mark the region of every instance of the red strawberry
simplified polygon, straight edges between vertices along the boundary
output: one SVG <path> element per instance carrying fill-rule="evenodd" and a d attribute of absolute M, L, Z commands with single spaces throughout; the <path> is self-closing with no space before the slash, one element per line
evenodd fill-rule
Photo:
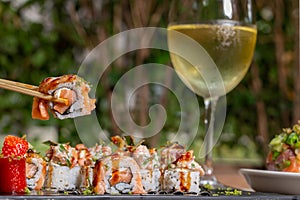
<path fill-rule="evenodd" d="M 2 155 L 3 153 L 4 157 L 18 156 L 24 156 L 26 153 L 28 149 L 28 142 L 25 140 L 21 138 L 15 136 L 9 135 L 4 138 L 4 141 L 2 149 Z"/>

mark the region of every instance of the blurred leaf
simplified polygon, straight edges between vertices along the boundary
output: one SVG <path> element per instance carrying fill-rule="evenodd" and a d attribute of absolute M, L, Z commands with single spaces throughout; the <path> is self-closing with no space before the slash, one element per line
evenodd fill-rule
<path fill-rule="evenodd" d="M 41 51 L 38 51 L 32 55 L 31 59 L 33 60 L 31 61 L 34 66 L 38 67 L 38 68 L 43 66 L 46 61 L 46 55 L 44 51 L 40 50 Z"/>

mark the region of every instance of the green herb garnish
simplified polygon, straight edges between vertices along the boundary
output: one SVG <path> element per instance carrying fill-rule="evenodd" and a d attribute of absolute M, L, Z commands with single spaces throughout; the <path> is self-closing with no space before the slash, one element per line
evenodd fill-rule
<path fill-rule="evenodd" d="M 83 191 L 83 195 L 89 195 L 93 193 L 93 190 L 90 188 L 88 188 Z"/>
<path fill-rule="evenodd" d="M 25 194 L 30 194 L 31 192 L 29 188 L 27 187 L 25 187 L 25 192 L 24 190 Z"/>
<path fill-rule="evenodd" d="M 68 167 L 71 167 L 71 161 L 69 159 L 65 159 Z"/>
<path fill-rule="evenodd" d="M 59 145 L 59 149 L 62 153 L 63 152 L 67 151 L 63 144 L 61 144 Z"/>

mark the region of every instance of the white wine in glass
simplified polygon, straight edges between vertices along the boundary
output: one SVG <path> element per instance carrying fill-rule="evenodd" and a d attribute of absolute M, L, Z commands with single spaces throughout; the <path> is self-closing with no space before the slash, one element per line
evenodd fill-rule
<path fill-rule="evenodd" d="M 171 60 L 175 70 L 184 83 L 194 92 L 204 98 L 205 108 L 205 113 L 206 137 L 204 142 L 206 147 L 205 158 L 205 169 L 206 175 L 201 180 L 201 184 L 209 184 L 213 186 L 220 186 L 213 173 L 212 158 L 212 153 L 214 133 L 215 111 L 219 97 L 224 95 L 236 87 L 244 77 L 250 67 L 254 52 L 256 42 L 257 32 L 252 15 L 252 5 L 250 0 L 200 0 L 196 1 L 190 0 L 179 1 L 173 2 L 170 13 L 170 23 L 168 27 L 168 43 L 170 51 Z M 179 40 L 177 36 L 178 32 L 192 39 L 200 45 L 205 50 L 194 53 L 195 49 L 189 47 L 184 44 L 184 40 Z M 207 68 L 211 67 L 215 65 L 221 76 L 222 85 L 219 83 L 220 79 L 212 79 L 205 77 Z M 192 56 L 193 64 L 187 59 L 175 53 L 171 53 L 177 50 L 190 52 Z M 212 61 L 211 66 L 205 66 L 202 61 L 208 58 L 205 57 L 210 57 Z M 224 92 L 216 93 L 212 95 L 211 91 L 222 91 L 222 87 Z M 212 126 L 208 125 L 213 122 Z"/>
<path fill-rule="evenodd" d="M 177 31 L 190 37 L 199 43 L 207 52 L 211 56 L 222 76 L 226 93 L 227 93 L 237 86 L 244 77 L 248 70 L 252 60 L 256 39 L 257 32 L 255 27 L 248 27 L 231 24 L 227 21 L 223 24 L 220 20 L 215 22 L 209 22 L 212 24 L 188 24 L 170 25 L 167 29 Z M 201 69 L 200 67 L 196 68 L 179 55 L 175 54 L 171 54 L 171 59 L 175 69 L 179 76 L 190 84 L 195 93 L 205 98 L 210 96 L 207 84 L 197 69 Z M 180 44 L 172 38 L 172 34 L 169 34 L 168 41 L 170 48 L 180 48 Z M 198 54 L 199 66 L 201 65 L 201 57 L 206 55 Z M 186 51 L 190 51 L 187 48 Z"/>

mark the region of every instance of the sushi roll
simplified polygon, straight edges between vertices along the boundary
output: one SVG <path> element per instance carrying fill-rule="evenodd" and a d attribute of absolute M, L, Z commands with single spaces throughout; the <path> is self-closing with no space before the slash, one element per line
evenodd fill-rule
<path fill-rule="evenodd" d="M 82 168 L 81 170 L 82 178 L 82 182 L 80 186 L 81 189 L 84 190 L 91 187 L 92 186 L 93 178 L 93 173 L 96 162 L 98 160 L 104 157 L 111 155 L 112 153 L 111 147 L 103 145 L 100 145 L 96 144 L 96 145 L 92 147 L 85 150 L 87 152 L 84 154 L 82 153 L 82 149 L 79 153 L 79 160 L 81 160 L 81 157 L 85 159 L 86 161 L 87 159 L 90 160 L 83 165 L 81 164 Z M 78 148 L 78 145 L 75 147 Z M 82 162 L 79 161 L 79 163 L 82 163 Z"/>
<path fill-rule="evenodd" d="M 122 137 L 118 136 L 112 136 L 112 143 L 118 146 L 116 153 L 125 156 L 132 157 L 139 167 L 139 172 L 142 178 L 142 185 L 145 192 L 150 193 L 158 193 L 161 187 L 161 176 L 160 165 L 156 149 L 148 149 L 147 146 L 143 145 L 143 140 L 136 144 L 131 136 L 126 136 Z"/>
<path fill-rule="evenodd" d="M 94 193 L 99 194 L 129 194 L 127 193 L 136 194 L 142 194 L 146 193 L 143 187 L 142 183 L 142 179 L 139 166 L 136 162 L 132 157 L 126 156 L 116 153 L 114 155 L 108 156 L 97 161 L 94 170 L 94 174 L 93 183 Z"/>
<path fill-rule="evenodd" d="M 45 183 L 45 189 L 49 190 L 58 191 L 63 191 L 74 190 L 79 188 L 82 181 L 81 167 L 78 164 L 78 153 L 75 148 L 72 147 L 68 144 L 52 144 L 49 149 L 46 153 L 46 158 L 48 161 L 48 166 Z"/>
<path fill-rule="evenodd" d="M 187 151 L 181 146 L 175 143 L 164 148 L 161 152 L 161 160 L 163 168 L 162 189 L 163 190 L 169 193 L 179 192 L 184 193 L 190 193 L 199 194 L 200 190 L 200 178 L 204 175 L 204 171 L 200 165 L 200 164 L 195 161 L 192 150 Z"/>
<path fill-rule="evenodd" d="M 175 168 L 171 169 L 165 170 L 163 180 L 163 190 L 169 193 L 177 193 L 175 192 L 190 193 L 199 194 L 200 190 L 199 185 L 200 178 L 199 180 L 200 173 L 197 171 L 191 171 L 187 169 Z"/>
<path fill-rule="evenodd" d="M 79 116 L 88 115 L 95 109 L 95 99 L 90 99 L 88 94 L 90 90 L 90 87 L 85 80 L 76 75 L 70 74 L 57 77 L 50 77 L 43 80 L 40 84 L 38 90 L 40 92 L 51 95 L 57 98 L 62 98 L 68 101 L 67 105 L 60 103 L 56 103 L 35 97 L 33 98 L 32 115 L 32 119 L 48 120 L 50 117 L 48 111 L 49 109 L 54 116 L 59 119 L 74 118 Z"/>
<path fill-rule="evenodd" d="M 93 179 L 93 171 L 96 161 L 100 159 L 105 156 L 107 156 L 111 154 L 111 148 L 108 146 L 100 145 L 96 144 L 94 147 L 88 148 L 83 144 L 77 144 L 75 147 L 78 153 L 78 164 L 81 168 L 81 180 L 80 189 L 83 190 L 89 189 L 92 185 Z"/>
<path fill-rule="evenodd" d="M 26 158 L 26 179 L 27 187 L 31 190 L 40 190 L 43 188 L 46 176 L 46 168 L 47 166 L 45 160 L 37 153 L 30 149 L 27 151 Z"/>
<path fill-rule="evenodd" d="M 132 155 L 135 161 L 136 161 L 140 168 L 140 172 L 142 177 L 142 183 L 144 190 L 148 193 L 158 193 L 161 188 L 160 179 L 161 181 L 161 175 L 160 166 L 156 149 L 149 149 L 144 145 L 140 145 L 133 151 Z"/>

